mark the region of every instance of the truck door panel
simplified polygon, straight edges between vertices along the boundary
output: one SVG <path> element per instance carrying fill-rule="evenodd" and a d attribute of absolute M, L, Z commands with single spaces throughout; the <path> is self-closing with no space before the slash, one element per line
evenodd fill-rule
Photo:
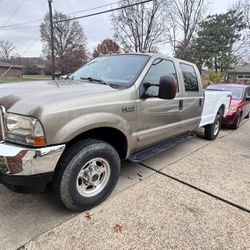
<path fill-rule="evenodd" d="M 138 145 L 137 146 L 138 149 L 151 145 L 178 134 L 182 133 L 184 129 L 183 126 L 183 121 L 181 113 L 180 106 L 181 94 L 178 87 L 178 91 L 175 99 L 171 100 L 165 100 L 155 97 L 144 99 L 139 99 L 137 105 L 137 109 L 138 113 L 137 118 L 138 123 L 137 132 Z M 176 78 L 177 82 L 177 76 L 176 72 L 175 67 L 172 61 L 164 59 L 159 58 L 154 61 L 151 67 L 145 77 L 142 83 L 147 82 L 153 84 L 159 84 L 160 77 L 166 75 L 170 75 Z M 157 96 L 159 88 L 158 86 L 153 86 L 148 89 L 151 95 Z"/>
<path fill-rule="evenodd" d="M 181 62 L 180 64 L 181 74 L 183 78 L 184 85 L 183 102 L 183 109 L 182 113 L 183 119 L 190 121 L 193 125 L 193 129 L 197 128 L 198 127 L 201 120 L 201 116 L 203 108 L 204 100 L 204 95 L 203 90 L 201 85 L 200 87 L 201 80 L 198 73 L 196 67 L 195 69 L 193 65 L 183 63 Z"/>

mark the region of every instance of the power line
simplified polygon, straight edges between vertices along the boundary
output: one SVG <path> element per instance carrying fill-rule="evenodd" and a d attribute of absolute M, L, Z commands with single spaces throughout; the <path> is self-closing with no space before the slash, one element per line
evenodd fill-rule
<path fill-rule="evenodd" d="M 78 11 L 70 13 L 67 15 L 77 14 L 78 13 L 90 11 L 98 9 L 105 7 L 110 6 L 121 3 L 122 1 L 123 0 L 115 2 L 114 2 L 107 4 L 95 7 L 88 9 Z"/>
<path fill-rule="evenodd" d="M 22 0 L 22 2 L 20 2 L 20 3 L 12 13 L 6 20 L 3 25 L 4 27 L 9 21 L 21 7 L 24 3 L 26 0 Z"/>
<path fill-rule="evenodd" d="M 23 26 L 21 25 L 36 23 L 41 21 L 44 19 L 37 19 L 29 21 L 13 24 L 11 25 L 0 26 L 0 29 L 10 28 L 19 27 L 20 25 Z"/>
<path fill-rule="evenodd" d="M 98 15 L 107 13 L 123 9 L 131 7 L 138 5 L 143 4 L 154 1 L 155 0 L 146 0 L 144 1 L 128 5 L 115 8 L 99 12 L 94 13 L 87 15 L 77 17 L 67 18 L 69 19 L 64 19 L 56 21 L 54 22 L 57 23 L 62 22 L 75 20 L 78 19 L 85 18 Z"/>
<path fill-rule="evenodd" d="M 26 27 L 21 25 L 36 23 L 39 22 L 40 22 L 44 19 L 34 19 L 34 20 L 18 23 L 10 25 L 4 25 L 0 26 L 0 30 L 8 30 L 14 28 L 19 28 L 20 24 L 22 29 Z M 70 15 L 79 13 L 86 12 L 90 11 L 95 10 L 109 6 L 110 6 L 121 3 L 122 1 L 123 0 L 114 2 L 99 6 L 87 9 L 80 10 L 75 12 L 68 13 L 65 15 Z"/>
<path fill-rule="evenodd" d="M 7 28 L 0 29 L 0 31 L 16 30 L 22 29 L 37 28 L 41 26 L 39 25 L 35 25 L 33 26 L 21 26 L 17 27 Z"/>
<path fill-rule="evenodd" d="M 0 26 L 0 31 L 14 30 L 23 29 L 28 28 L 26 29 L 32 28 L 36 28 L 40 27 L 40 25 L 36 25 L 30 26 L 30 24 L 37 23 L 37 22 L 41 22 L 44 19 L 37 19 L 29 21 L 14 24 L 6 26 L 7 25 Z M 77 11 L 66 14 L 66 15 L 70 15 L 84 12 L 88 12 L 88 11 L 100 9 L 105 7 L 114 5 L 118 4 L 122 2 L 122 0 L 120 1 L 114 2 L 107 4 L 91 8 Z M 147 0 L 149 1 L 144 1 L 139 3 L 133 4 L 130 5 L 117 8 L 99 12 L 83 16 L 82 18 L 101 14 L 106 13 L 120 9 L 134 6 L 135 5 L 141 4 L 152 1 L 154 0 Z M 65 20 L 59 20 L 61 21 L 55 21 L 57 22 L 61 22 Z M 29 25 L 26 26 L 25 24 L 29 24 Z M 76 18 L 73 19 L 77 19 L 77 16 Z"/>

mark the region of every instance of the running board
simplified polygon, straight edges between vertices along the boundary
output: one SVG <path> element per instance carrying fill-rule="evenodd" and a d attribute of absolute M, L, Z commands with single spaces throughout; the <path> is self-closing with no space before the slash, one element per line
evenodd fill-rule
<path fill-rule="evenodd" d="M 194 133 L 188 133 L 174 138 L 167 141 L 162 142 L 156 145 L 138 152 L 129 157 L 128 160 L 134 163 L 136 163 L 144 161 L 149 158 L 158 154 L 166 150 L 176 146 L 192 139 L 196 137 Z"/>

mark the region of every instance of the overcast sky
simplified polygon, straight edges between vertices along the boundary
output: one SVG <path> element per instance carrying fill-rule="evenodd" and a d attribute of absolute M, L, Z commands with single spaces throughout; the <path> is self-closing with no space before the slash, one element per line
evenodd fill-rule
<path fill-rule="evenodd" d="M 18 54 L 22 56 L 41 56 L 41 47 L 39 25 L 44 16 L 48 10 L 48 4 L 47 0 L 0 0 L 0 26 L 8 26 L 26 22 L 21 26 L 36 26 L 23 29 L 18 29 L 4 30 L 0 28 L 0 40 L 8 40 L 14 43 L 17 49 Z M 88 48 L 90 52 L 99 42 L 108 37 L 113 37 L 112 25 L 110 21 L 110 14 L 103 14 L 103 15 L 82 19 L 79 20 L 87 37 Z M 57 10 L 66 14 L 74 12 L 94 8 L 103 5 L 116 2 L 119 0 L 53 0 L 53 9 Z M 237 0 L 214 0 L 210 5 L 210 13 L 221 13 L 226 11 Z M 105 8 L 79 13 L 74 15 L 83 15 L 91 13 L 94 11 L 100 11 L 105 9 Z M 168 53 L 167 46 L 161 46 L 161 52 Z M 107 5 L 106 9 L 111 7 Z M 27 50 L 31 45 L 32 47 Z M 115 8 L 117 5 L 113 5 Z"/>

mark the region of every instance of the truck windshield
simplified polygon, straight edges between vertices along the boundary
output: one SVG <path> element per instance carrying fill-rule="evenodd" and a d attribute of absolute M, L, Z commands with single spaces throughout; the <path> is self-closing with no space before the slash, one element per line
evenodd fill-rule
<path fill-rule="evenodd" d="M 232 93 L 232 99 L 235 100 L 240 100 L 242 95 L 242 88 L 240 87 L 223 86 L 218 86 L 219 85 L 215 86 L 208 86 L 207 89 L 210 90 L 228 91 Z"/>
<path fill-rule="evenodd" d="M 85 81 L 89 79 L 99 79 L 105 83 L 112 85 L 116 85 L 119 87 L 125 88 L 129 87 L 134 84 L 142 69 L 149 59 L 149 55 L 126 55 L 112 55 L 100 57 L 94 59 L 72 74 L 71 79 L 74 80 Z M 94 83 L 96 81 L 90 81 Z"/>

